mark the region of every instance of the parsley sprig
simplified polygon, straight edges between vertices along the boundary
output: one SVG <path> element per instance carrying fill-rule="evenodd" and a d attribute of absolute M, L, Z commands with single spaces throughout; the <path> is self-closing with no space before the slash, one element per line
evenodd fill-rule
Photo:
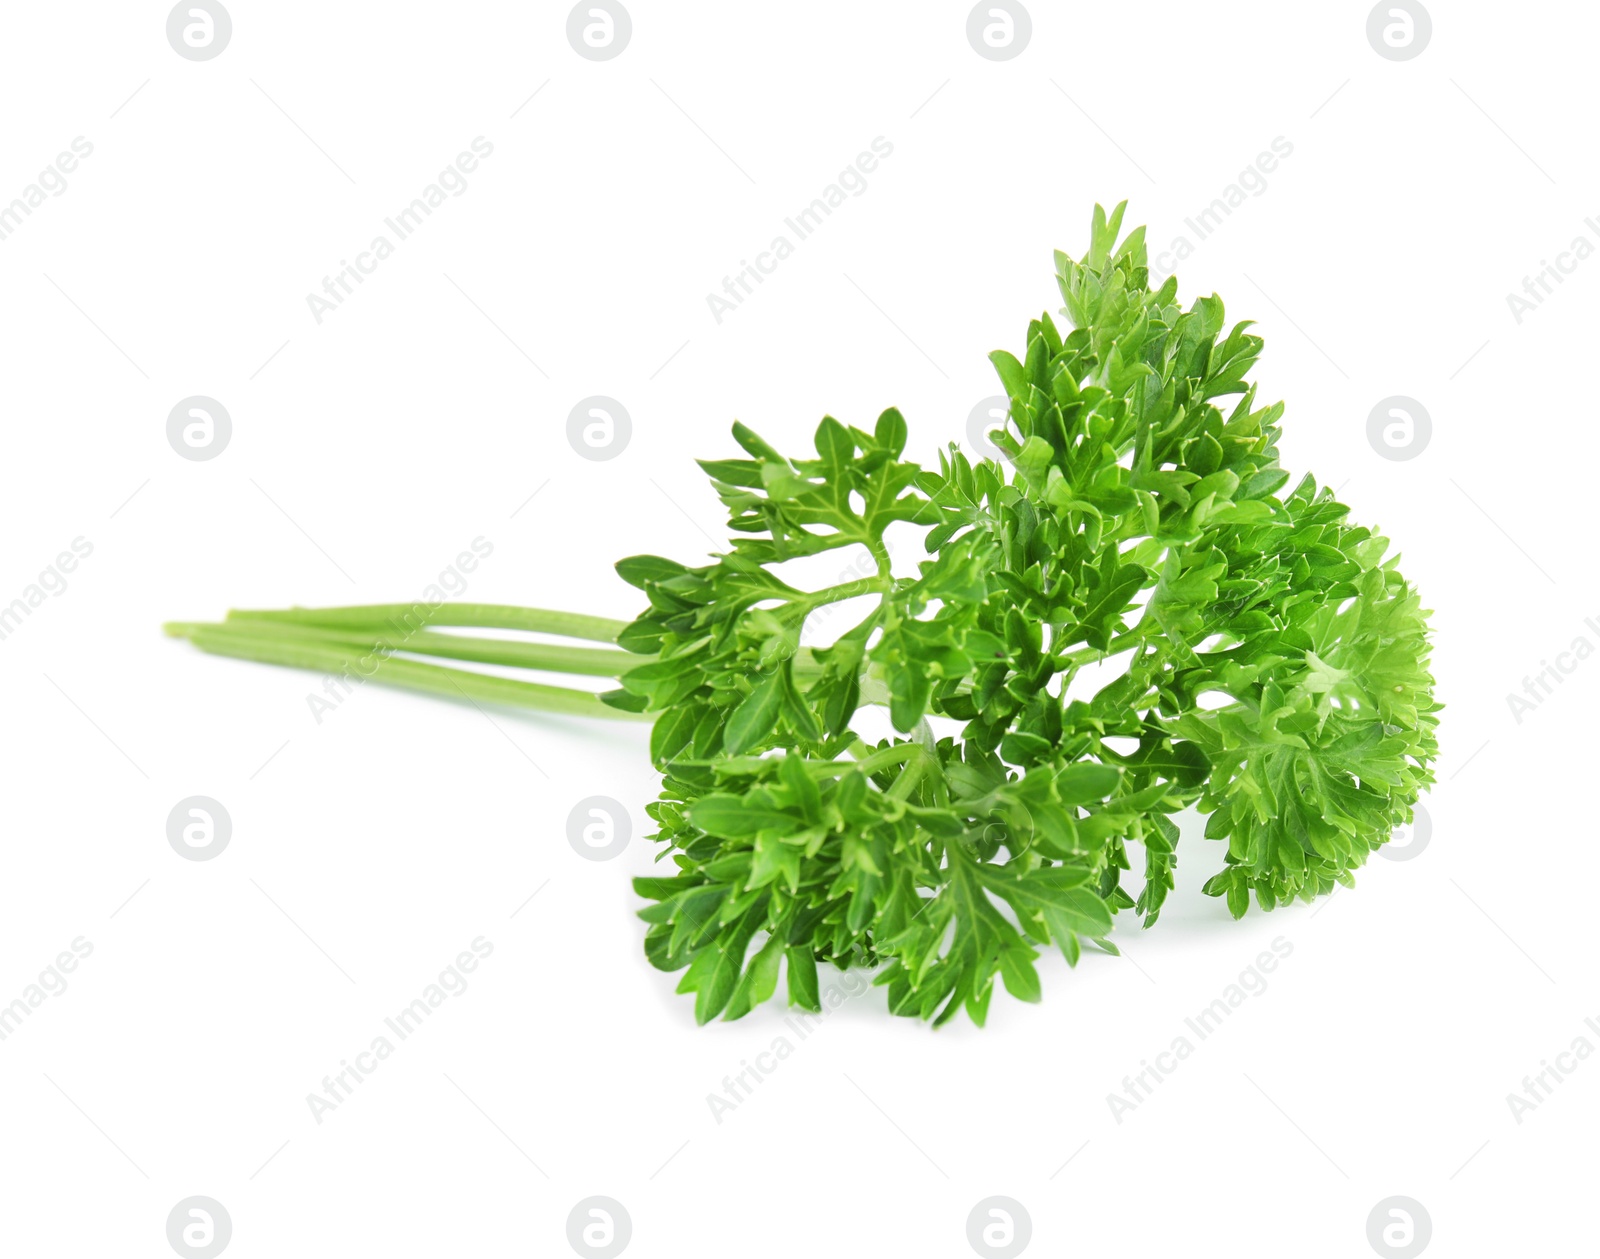
<path fill-rule="evenodd" d="M 1409 819 L 1437 751 L 1426 611 L 1378 537 L 1308 476 L 1290 490 L 1276 450 L 1283 404 L 1259 407 L 1247 375 L 1263 348 L 1246 321 L 1227 329 L 1219 297 L 1178 305 L 1176 279 L 1150 289 L 1142 227 L 1119 238 L 1124 208 L 1096 209 L 1085 256 L 1055 255 L 1068 332 L 1044 314 L 1029 324 L 1023 356 L 991 355 L 1009 400 L 1009 424 L 991 435 L 1010 467 L 948 448 L 935 471 L 906 460 L 907 423 L 887 409 L 870 431 L 824 418 L 805 457 L 787 457 L 742 424 L 732 432 L 745 457 L 701 462 L 729 513 L 730 549 L 697 568 L 647 554 L 616 565 L 649 606 L 628 625 L 560 613 L 451 604 L 416 612 L 402 634 L 393 608 L 234 613 L 219 625 L 170 627 L 210 651 L 328 670 L 364 651 L 378 680 L 495 702 L 652 720 L 650 755 L 663 776 L 661 797 L 648 807 L 669 873 L 637 880 L 650 963 L 681 975 L 699 1021 L 740 1017 L 785 986 L 791 1004 L 819 1009 L 818 963 L 876 968 L 892 1011 L 943 1023 L 963 1009 L 981 1025 L 998 980 L 1015 998 L 1039 1000 L 1038 951 L 1054 946 L 1075 966 L 1085 944 L 1110 952 L 1114 915 L 1126 910 L 1153 926 L 1173 885 L 1180 809 L 1207 813 L 1206 837 L 1227 842 L 1226 867 L 1204 886 L 1237 916 L 1330 892 Z M 393 654 L 433 655 L 616 678 L 604 695 L 432 665 Z M 788 560 L 865 547 L 876 574 L 808 591 L 773 571 Z M 422 624 L 534 629 L 615 643 L 622 651 L 437 634 Z M 870 608 L 825 648 L 800 645 L 808 617 L 850 599 Z M 919 532 L 927 555 L 913 577 L 893 574 L 888 537 Z M 869 743 L 855 718 L 865 705 L 885 708 L 895 735 Z M 1143 884 L 1136 899 L 1121 886 L 1133 846 L 1143 853 Z M 1109 662 L 1119 674 L 1089 693 Z"/>

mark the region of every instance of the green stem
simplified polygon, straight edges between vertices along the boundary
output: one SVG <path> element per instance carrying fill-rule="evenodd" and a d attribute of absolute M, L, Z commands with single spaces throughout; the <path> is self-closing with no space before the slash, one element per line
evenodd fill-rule
<path fill-rule="evenodd" d="M 887 583 L 892 583 L 891 559 L 886 546 L 880 537 L 867 539 L 866 544 L 877 565 L 880 578 Z"/>
<path fill-rule="evenodd" d="M 892 582 L 886 575 L 874 578 L 863 578 L 826 587 L 810 593 L 795 601 L 813 608 L 873 593 L 884 594 L 892 588 Z"/>
<path fill-rule="evenodd" d="M 1056 655 L 1055 660 L 1061 663 L 1081 664 L 1099 661 L 1135 646 L 1148 637 L 1151 631 L 1141 628 L 1136 628 L 1111 640 L 1106 650 L 1089 647 L 1082 648 L 1075 651 Z"/>
<path fill-rule="evenodd" d="M 888 799 L 904 802 L 908 801 L 929 763 L 931 758 L 919 745 L 910 745 L 916 748 L 918 755 L 910 759 L 899 776 L 885 794 Z"/>
<path fill-rule="evenodd" d="M 552 712 L 622 720 L 654 720 L 650 715 L 627 713 L 607 705 L 591 692 L 516 680 L 382 655 L 386 648 L 374 648 L 364 653 L 357 647 L 296 638 L 253 636 L 248 628 L 173 623 L 167 632 L 187 638 L 198 648 L 208 653 L 368 680 L 392 686 L 454 697 Z"/>
<path fill-rule="evenodd" d="M 573 613 L 495 604 L 445 603 L 432 607 L 422 603 L 365 605 L 323 608 L 293 608 L 282 610 L 241 610 L 228 613 L 230 618 L 287 622 L 338 628 L 375 629 L 404 634 L 423 626 L 452 626 L 522 630 L 613 643 L 630 622 Z"/>
<path fill-rule="evenodd" d="M 859 758 L 858 767 L 864 773 L 874 773 L 891 765 L 901 764 L 922 750 L 915 742 L 907 742 L 870 752 Z"/>
<path fill-rule="evenodd" d="M 424 630 L 398 634 L 379 629 L 337 628 L 267 619 L 257 620 L 241 613 L 231 613 L 227 622 L 205 628 L 239 632 L 258 639 L 288 638 L 365 649 L 382 646 L 392 651 L 571 674 L 619 678 L 629 670 L 653 661 L 656 657 L 617 650 L 436 633 Z"/>

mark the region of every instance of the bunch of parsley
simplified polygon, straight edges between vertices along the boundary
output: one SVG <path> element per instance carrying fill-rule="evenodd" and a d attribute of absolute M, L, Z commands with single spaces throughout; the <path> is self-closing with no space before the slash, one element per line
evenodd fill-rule
<path fill-rule="evenodd" d="M 991 435 L 1008 462 L 972 461 L 952 445 L 935 472 L 903 459 L 907 424 L 892 408 L 867 432 L 825 417 L 808 458 L 788 458 L 741 424 L 732 431 L 746 457 L 702 462 L 730 514 L 731 548 L 702 567 L 641 555 L 616 566 L 650 603 L 633 623 L 479 604 L 232 613 L 222 624 L 169 626 L 208 651 L 328 670 L 375 657 L 372 677 L 400 685 L 561 711 L 652 719 L 650 752 L 665 781 L 649 811 L 672 872 L 639 880 L 647 958 L 694 994 L 696 1019 L 738 1018 L 785 986 L 790 1003 L 819 1009 L 818 965 L 877 967 L 891 1010 L 943 1023 L 963 1008 L 981 1025 L 998 978 L 1015 998 L 1038 1000 L 1037 951 L 1053 944 L 1075 965 L 1085 941 L 1109 952 L 1114 915 L 1128 909 L 1152 926 L 1173 883 L 1180 809 L 1208 814 L 1205 836 L 1227 842 L 1226 867 L 1204 886 L 1237 916 L 1330 892 L 1409 819 L 1437 751 L 1426 611 L 1376 536 L 1308 476 L 1288 493 L 1276 446 L 1282 403 L 1259 408 L 1246 376 L 1263 348 L 1244 322 L 1227 331 L 1219 297 L 1178 306 L 1176 279 L 1150 289 L 1142 227 L 1118 241 L 1124 206 L 1108 217 L 1097 205 L 1085 257 L 1055 256 L 1069 333 L 1043 314 L 1029 325 L 1024 356 L 991 355 L 1010 402 L 1008 427 Z M 419 662 L 399 652 L 617 677 L 620 687 L 601 696 Z M 807 591 L 775 575 L 787 560 L 865 547 L 877 575 Z M 437 634 L 423 624 L 531 629 L 615 642 L 621 651 Z M 870 611 L 826 647 L 801 647 L 802 627 L 821 608 L 866 596 Z M 911 578 L 892 574 L 887 534 L 920 529 L 928 556 Z M 885 707 L 896 736 L 869 743 L 853 719 L 867 705 Z M 1121 887 L 1132 843 L 1144 853 L 1137 900 Z M 1074 679 L 1118 674 L 1091 694 Z"/>

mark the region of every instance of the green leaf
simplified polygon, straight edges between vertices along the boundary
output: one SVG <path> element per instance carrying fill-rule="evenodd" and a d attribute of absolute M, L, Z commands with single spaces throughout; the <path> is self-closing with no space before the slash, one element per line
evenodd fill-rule
<path fill-rule="evenodd" d="M 1102 800 L 1116 791 L 1122 777 L 1115 767 L 1085 762 L 1065 766 L 1055 777 L 1056 790 L 1062 803 L 1070 805 L 1082 805 Z"/>
<path fill-rule="evenodd" d="M 658 764 L 671 759 L 687 744 L 692 735 L 699 714 L 693 709 L 686 707 L 673 708 L 658 718 L 651 732 L 650 753 L 652 761 Z"/>
<path fill-rule="evenodd" d="M 754 850 L 755 856 L 749 876 L 749 887 L 760 887 L 779 880 L 792 891 L 798 891 L 802 854 L 800 848 L 788 842 L 776 831 L 766 830 L 756 836 Z"/>
<path fill-rule="evenodd" d="M 854 440 L 845 426 L 830 416 L 822 420 L 817 430 L 814 441 L 815 448 L 831 476 L 837 476 L 849 465 L 855 450 Z"/>
<path fill-rule="evenodd" d="M 751 958 L 723 1014 L 724 1019 L 733 1020 L 744 1016 L 749 1010 L 771 998 L 776 990 L 780 961 L 783 951 L 781 937 L 774 933 Z"/>
<path fill-rule="evenodd" d="M 821 1009 L 818 980 L 815 959 L 808 946 L 786 948 L 788 995 L 789 1004 L 817 1013 Z"/>
<path fill-rule="evenodd" d="M 999 966 L 1006 989 L 1013 996 L 1023 1001 L 1036 1002 L 1041 999 L 1042 991 L 1034 963 L 1036 955 L 1033 950 L 1024 946 L 1003 949 L 999 956 Z"/>
<path fill-rule="evenodd" d="M 898 458 L 905 446 L 908 436 L 908 427 L 901 413 L 896 408 L 890 408 L 882 412 L 875 427 L 875 437 L 879 445 L 887 449 L 893 457 Z"/>
<path fill-rule="evenodd" d="M 1021 398 L 1026 396 L 1026 379 L 1022 365 L 1013 355 L 1003 350 L 995 350 L 988 356 L 995 367 L 1007 395 L 1011 398 Z"/>
<path fill-rule="evenodd" d="M 785 813 L 733 794 L 713 794 L 697 801 L 689 808 L 689 816 L 694 825 L 710 834 L 730 838 L 750 837 L 763 830 L 784 831 L 797 828 L 797 821 Z"/>
<path fill-rule="evenodd" d="M 792 661 L 786 660 L 778 669 L 778 683 L 782 712 L 790 727 L 801 740 L 812 742 L 820 741 L 824 735 L 821 723 L 796 686 L 793 675 Z"/>
<path fill-rule="evenodd" d="M 784 693 L 781 670 L 775 670 L 757 683 L 728 719 L 724 736 L 724 746 L 729 755 L 739 755 L 763 741 L 771 732 L 783 707 Z"/>
<path fill-rule="evenodd" d="M 649 582 L 667 581 L 688 571 L 684 566 L 672 560 L 652 555 L 638 555 L 620 560 L 615 565 L 616 572 L 625 582 L 643 590 Z"/>
<path fill-rule="evenodd" d="M 677 988 L 678 993 L 696 993 L 694 1013 L 697 1024 L 703 1025 L 715 1017 L 724 1007 L 732 995 L 737 982 L 742 958 L 735 958 L 730 951 L 719 947 L 713 947 L 695 957 Z"/>

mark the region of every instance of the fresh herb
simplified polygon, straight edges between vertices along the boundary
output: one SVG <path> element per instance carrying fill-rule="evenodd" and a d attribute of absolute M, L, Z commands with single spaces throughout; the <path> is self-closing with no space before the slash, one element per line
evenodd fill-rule
<path fill-rule="evenodd" d="M 1176 279 L 1150 290 L 1142 227 L 1118 241 L 1122 205 L 1109 217 L 1097 206 L 1086 256 L 1055 255 L 1069 333 L 1043 314 L 1029 325 L 1024 355 L 991 355 L 1009 400 L 1009 426 L 991 435 L 1011 468 L 948 448 L 935 472 L 903 459 L 907 423 L 891 408 L 867 431 L 824 418 L 808 458 L 787 458 L 741 424 L 732 431 L 745 457 L 702 462 L 730 514 L 731 548 L 697 568 L 649 555 L 616 565 L 650 604 L 633 623 L 484 604 L 231 613 L 222 624 L 169 626 L 207 651 L 332 672 L 356 670 L 397 685 L 540 709 L 653 720 L 649 751 L 665 781 L 651 813 L 670 873 L 639 880 L 647 957 L 694 996 L 697 1021 L 742 1016 L 785 984 L 790 1003 L 818 1009 L 818 965 L 877 967 L 892 1011 L 945 1022 L 961 1009 L 982 1024 L 997 978 L 1015 998 L 1038 1000 L 1037 950 L 1053 944 L 1075 965 L 1085 942 L 1110 953 L 1114 915 L 1128 909 L 1152 926 L 1173 883 L 1180 809 L 1207 813 L 1206 837 L 1227 842 L 1226 868 L 1205 885 L 1235 916 L 1329 893 L 1409 819 L 1437 751 L 1426 611 L 1377 536 L 1308 476 L 1290 492 L 1276 452 L 1282 403 L 1258 408 L 1248 374 L 1263 346 L 1243 322 L 1227 330 L 1219 297 L 1178 306 Z M 865 547 L 876 575 L 818 589 L 798 589 L 774 572 L 786 560 Z M 603 696 L 421 662 L 420 654 L 617 679 Z M 808 616 L 867 595 L 871 610 L 824 648 L 800 646 Z M 442 626 L 527 630 L 616 644 L 589 649 L 435 633 Z M 920 530 L 928 556 L 912 578 L 892 574 L 888 536 Z M 897 736 L 868 744 L 852 722 L 870 704 L 885 708 Z M 1143 851 L 1143 885 L 1136 900 L 1120 886 L 1132 845 Z M 1109 661 L 1121 672 L 1090 695 L 1075 680 Z"/>

